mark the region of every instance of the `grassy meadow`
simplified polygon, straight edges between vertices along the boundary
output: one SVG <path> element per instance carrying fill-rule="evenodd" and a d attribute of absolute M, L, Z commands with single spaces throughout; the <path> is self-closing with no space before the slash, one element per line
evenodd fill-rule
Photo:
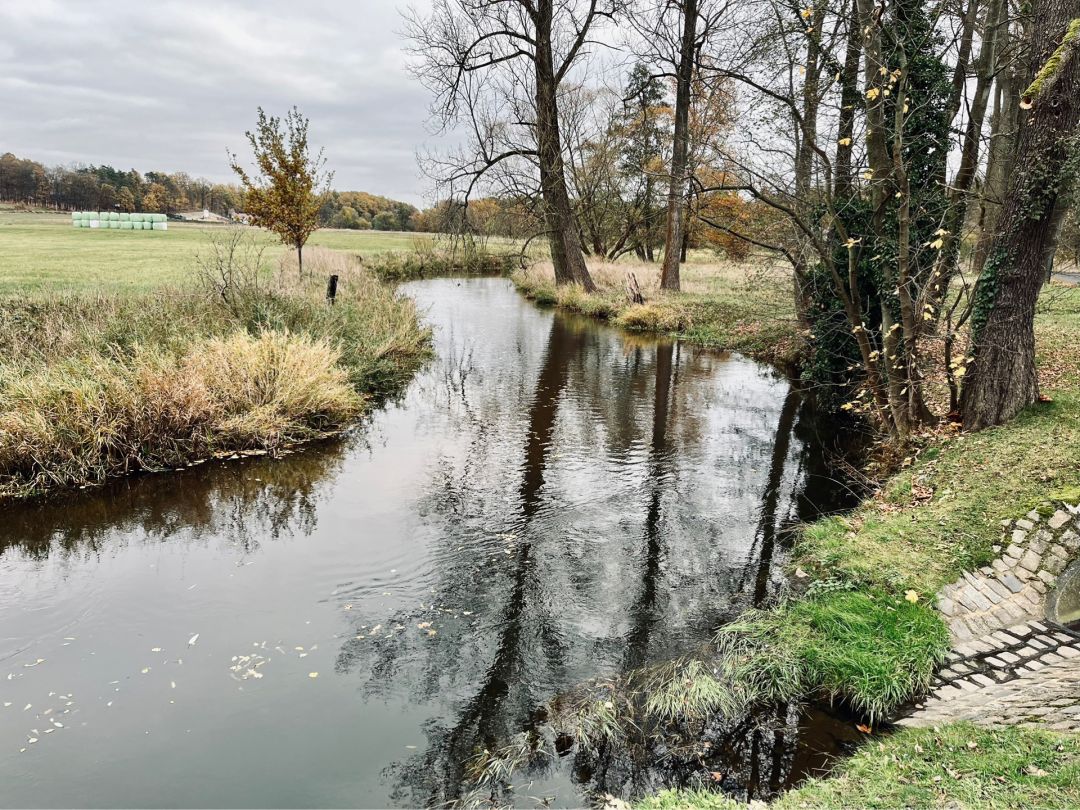
<path fill-rule="evenodd" d="M 101 291 L 105 289 L 147 291 L 165 284 L 184 284 L 190 279 L 195 254 L 205 244 L 208 234 L 222 230 L 224 226 L 171 222 L 166 232 L 77 229 L 71 226 L 69 214 L 23 212 L 0 208 L 0 294 L 36 290 Z M 324 229 L 315 233 L 308 244 L 356 254 L 366 260 L 387 253 L 411 250 L 424 235 L 410 233 Z M 252 230 L 265 245 L 267 259 L 276 259 L 287 251 L 269 232 Z"/>

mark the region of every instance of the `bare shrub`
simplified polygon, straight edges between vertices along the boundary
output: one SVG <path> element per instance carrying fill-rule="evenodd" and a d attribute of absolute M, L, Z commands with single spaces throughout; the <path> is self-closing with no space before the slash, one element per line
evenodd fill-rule
<path fill-rule="evenodd" d="M 236 226 L 208 232 L 204 243 L 196 253 L 195 259 L 197 280 L 201 288 L 209 293 L 235 314 L 239 314 L 243 302 L 258 294 L 264 269 L 263 255 L 266 249 L 266 243 L 258 238 L 250 229 Z"/>

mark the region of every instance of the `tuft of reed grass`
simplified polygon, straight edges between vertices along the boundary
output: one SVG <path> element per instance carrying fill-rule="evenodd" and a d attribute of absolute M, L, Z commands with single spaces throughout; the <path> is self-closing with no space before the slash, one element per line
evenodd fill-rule
<path fill-rule="evenodd" d="M 339 352 L 323 340 L 269 331 L 256 336 L 239 331 L 227 337 L 200 340 L 178 356 L 155 348 L 138 348 L 130 355 L 87 354 L 19 374 L 4 373 L 0 385 L 0 468 L 3 472 L 0 495 L 22 495 L 57 486 L 84 485 L 135 470 L 152 470 L 176 466 L 223 451 L 276 448 L 281 445 L 306 440 L 342 426 L 359 414 L 363 401 L 339 363 Z"/>
<path fill-rule="evenodd" d="M 735 717 L 749 708 L 744 689 L 740 682 L 720 680 L 716 665 L 697 659 L 682 659 L 646 672 L 642 693 L 644 697 L 644 711 L 653 721 L 666 724 L 675 723 L 697 724 L 715 716 L 730 718 Z"/>

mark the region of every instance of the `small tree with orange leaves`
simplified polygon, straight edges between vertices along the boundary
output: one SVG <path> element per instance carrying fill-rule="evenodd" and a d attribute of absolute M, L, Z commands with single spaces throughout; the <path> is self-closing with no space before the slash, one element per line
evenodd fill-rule
<path fill-rule="evenodd" d="M 256 130 L 244 133 L 252 148 L 258 173 L 254 178 L 240 165 L 236 155 L 230 152 L 230 165 L 241 181 L 245 194 L 245 208 L 253 223 L 274 232 L 283 242 L 296 250 L 300 273 L 303 273 L 302 250 L 312 232 L 318 229 L 318 213 L 333 176 L 324 170 L 326 162 L 322 149 L 312 157 L 308 144 L 308 119 L 299 113 L 296 107 L 289 111 L 284 120 L 266 114 L 260 106 Z"/>

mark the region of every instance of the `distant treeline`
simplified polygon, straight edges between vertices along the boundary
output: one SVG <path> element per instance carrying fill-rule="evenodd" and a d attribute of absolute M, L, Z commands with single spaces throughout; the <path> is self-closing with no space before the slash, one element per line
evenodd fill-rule
<path fill-rule="evenodd" d="M 194 178 L 183 172 L 169 173 L 153 171 L 142 174 L 136 170 L 122 171 L 109 166 L 48 166 L 29 159 L 21 159 L 10 153 L 0 154 L 0 201 L 61 210 L 114 210 L 124 212 L 146 212 L 171 214 L 196 209 L 207 209 L 224 217 L 242 209 L 243 196 L 239 188 L 228 184 L 216 184 L 200 178 Z"/>
<path fill-rule="evenodd" d="M 48 166 L 33 160 L 20 158 L 9 152 L 0 156 L 0 201 L 56 210 L 115 210 L 121 212 L 148 212 L 169 214 L 205 209 L 226 218 L 244 210 L 244 195 L 240 186 L 212 182 L 180 172 L 169 173 L 153 171 L 142 173 L 133 169 L 125 171 L 108 166 Z M 320 222 L 325 227 L 414 231 L 424 222 L 423 213 L 410 204 L 362 192 L 334 191 L 329 193 L 320 211 Z"/>

